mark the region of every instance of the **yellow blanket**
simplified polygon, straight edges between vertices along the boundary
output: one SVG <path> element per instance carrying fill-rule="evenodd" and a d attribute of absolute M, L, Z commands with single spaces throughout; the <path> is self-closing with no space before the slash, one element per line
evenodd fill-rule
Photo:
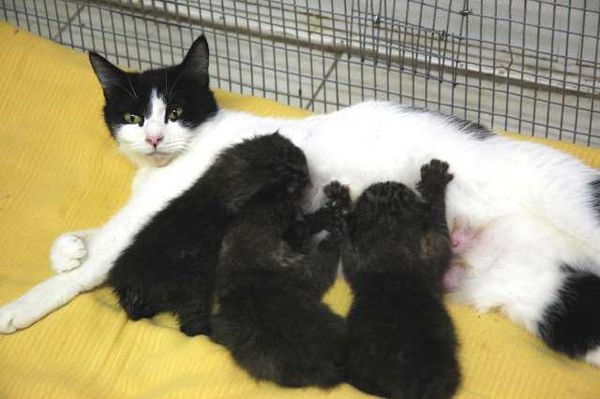
<path fill-rule="evenodd" d="M 0 304 L 13 299 L 52 274 L 47 257 L 52 240 L 61 232 L 102 225 L 128 198 L 133 169 L 117 152 L 101 117 L 102 93 L 85 56 L 1 22 L 0 27 L 0 259 Z M 135 322 L 128 321 L 109 290 L 102 288 L 85 294 L 31 327 L 12 335 L 0 336 L 0 398 L 250 398 L 357 398 L 366 396 L 347 385 L 328 391 L 316 389 L 284 389 L 269 383 L 257 383 L 236 367 L 225 350 L 204 337 L 187 338 L 177 330 L 175 321 L 169 316 Z M 498 314 L 479 314 L 468 308 L 451 304 L 450 309 L 460 336 L 464 382 L 458 398 L 557 398 L 600 399 L 600 370 L 552 352 L 539 340 Z M 268 115 L 305 116 L 305 112 L 265 100 L 218 92 L 218 100 L 222 106 Z M 327 300 L 338 312 L 347 309 L 350 294 L 347 286 L 339 280 L 327 296 Z M 594 166 L 600 166 L 600 151 L 546 142 L 575 154 Z"/>

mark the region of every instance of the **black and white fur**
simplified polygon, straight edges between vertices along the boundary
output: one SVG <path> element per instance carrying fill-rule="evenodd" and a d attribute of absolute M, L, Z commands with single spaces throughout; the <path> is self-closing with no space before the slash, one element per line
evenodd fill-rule
<path fill-rule="evenodd" d="M 347 365 L 348 381 L 358 388 L 375 395 L 401 399 L 445 399 L 454 396 L 460 381 L 460 372 L 457 357 L 457 338 L 450 318 L 442 301 L 441 280 L 450 263 L 451 253 L 449 233 L 445 216 L 445 198 L 446 186 L 453 177 L 447 173 L 448 165 L 435 159 L 421 168 L 421 180 L 417 186 L 422 198 L 401 183 L 391 182 L 375 184 L 366 189 L 357 200 L 349 224 L 349 240 L 344 249 L 343 264 L 344 274 L 350 283 L 354 296 L 348 316 Z"/>
<path fill-rule="evenodd" d="M 215 270 L 223 236 L 228 224 L 248 202 L 255 202 L 282 186 L 292 189 L 292 183 L 302 187 L 308 182 L 304 155 L 278 133 L 243 141 L 222 152 L 208 170 L 186 191 L 174 199 L 147 224 L 136 236 L 131 244 L 119 256 L 109 274 L 108 284 L 112 286 L 128 316 L 133 320 L 153 316 L 160 312 L 174 312 L 179 318 L 181 331 L 188 335 L 204 334 L 209 332 L 209 321 L 212 305 Z M 299 176 L 293 182 L 289 182 L 289 175 L 295 178 L 294 172 Z"/>
<path fill-rule="evenodd" d="M 198 84 L 177 86 L 180 91 L 202 91 L 206 101 L 183 109 L 181 119 L 186 112 L 198 113 L 201 123 L 179 135 L 175 134 L 178 149 L 163 158 L 161 146 L 170 142 L 169 98 L 156 87 L 130 79 L 133 75 L 107 68 L 100 70 L 93 61 L 103 87 L 121 76 L 128 76 L 133 87 L 121 84 L 104 95 L 126 97 L 144 91 L 152 103 L 145 106 L 154 115 L 138 125 L 113 126 L 111 130 L 120 147 L 141 165 L 130 201 L 105 225 L 96 231 L 77 232 L 60 237 L 52 251 L 54 270 L 70 270 L 41 283 L 19 299 L 0 308 L 0 332 L 9 333 L 28 326 L 81 293 L 105 282 L 112 265 L 141 229 L 174 198 L 186 191 L 206 170 L 221 150 L 246 138 L 278 131 L 303 150 L 308 159 L 313 185 L 302 204 L 306 211 L 314 211 L 323 205 L 323 186 L 335 179 L 348 186 L 356 197 L 370 185 L 378 181 L 398 180 L 414 189 L 421 165 L 434 157 L 451 163 L 455 178 L 447 194 L 447 218 L 452 236 L 465 230 L 473 232 L 463 236 L 472 238 L 460 255 L 467 268 L 456 289 L 455 297 L 483 312 L 498 308 L 516 322 L 544 338 L 541 329 L 548 330 L 557 319 L 547 317 L 564 298 L 561 291 L 583 296 L 582 287 L 570 283 L 569 276 L 581 278 L 600 275 L 600 217 L 598 206 L 600 173 L 571 156 L 542 145 L 512 140 L 492 134 L 479 126 L 432 112 L 385 102 L 365 102 L 333 113 L 301 119 L 265 118 L 238 112 L 216 110 L 208 92 L 208 46 L 202 37 L 191 48 L 183 63 L 198 66 L 190 69 Z M 572 337 L 583 350 L 571 354 L 600 366 L 597 316 L 583 323 L 592 333 L 580 335 L 581 326 L 572 326 Z M 178 69 L 180 65 L 162 70 L 165 80 Z M 153 144 L 161 133 L 165 136 L 156 147 L 160 154 L 155 153 Z M 577 305 L 592 313 L 594 309 L 585 301 Z M 169 78 L 169 87 L 178 80 Z M 126 133 L 137 126 L 136 134 Z M 573 269 L 573 274 L 565 273 L 565 268 Z M 160 134 L 152 129 L 160 125 Z"/>
<path fill-rule="evenodd" d="M 327 388 L 344 381 L 344 361 L 345 321 L 321 302 L 322 295 L 335 279 L 341 252 L 341 240 L 339 230 L 342 218 L 341 212 L 333 209 L 332 203 L 339 200 L 333 196 L 326 207 L 338 216 L 339 223 L 325 226 L 332 233 L 307 253 L 291 247 L 284 239 L 298 212 L 298 197 L 284 185 L 278 189 L 284 194 L 253 202 L 235 219 L 225 236 L 217 270 L 216 291 L 217 312 L 212 319 L 212 339 L 228 348 L 235 361 L 254 378 L 274 382 L 284 386 L 297 387 L 314 385 Z M 290 181 L 295 187 L 297 182 Z"/>

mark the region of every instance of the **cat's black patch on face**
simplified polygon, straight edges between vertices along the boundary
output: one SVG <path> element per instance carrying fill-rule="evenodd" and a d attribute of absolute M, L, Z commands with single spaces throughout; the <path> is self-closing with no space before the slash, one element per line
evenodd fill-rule
<path fill-rule="evenodd" d="M 584 356 L 587 352 L 600 347 L 600 299 L 600 277 L 586 271 L 580 271 L 566 265 L 563 268 L 565 279 L 556 300 L 545 309 L 543 320 L 538 325 L 539 333 L 549 346 L 572 357 Z"/>
<path fill-rule="evenodd" d="M 592 191 L 592 205 L 594 209 L 596 212 L 597 217 L 600 218 L 600 177 L 598 177 L 598 178 L 590 183 L 590 184 Z"/>
<path fill-rule="evenodd" d="M 90 61 L 103 89 L 105 98 L 104 115 L 106 123 L 112 135 L 119 126 L 126 124 L 125 115 L 127 113 L 141 117 L 140 126 L 151 111 L 151 97 L 153 92 L 165 101 L 167 107 L 164 117 L 165 123 L 171 123 L 178 122 L 189 128 L 195 128 L 217 111 L 217 105 L 212 92 L 209 88 L 208 63 L 208 47 L 205 37 L 201 36 L 192 46 L 181 64 L 174 66 L 137 73 L 130 73 L 121 70 L 96 53 L 90 53 Z M 174 122 L 169 119 L 169 114 L 176 109 L 181 111 Z"/>

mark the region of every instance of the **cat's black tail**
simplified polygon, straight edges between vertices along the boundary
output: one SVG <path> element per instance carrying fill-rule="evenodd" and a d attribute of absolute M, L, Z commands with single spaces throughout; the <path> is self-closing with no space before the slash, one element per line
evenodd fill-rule
<path fill-rule="evenodd" d="M 544 311 L 543 319 L 538 324 L 538 333 L 550 347 L 571 357 L 578 358 L 584 358 L 591 363 L 600 366 L 600 276 L 565 265 L 563 268 L 564 280 L 556 298 Z"/>

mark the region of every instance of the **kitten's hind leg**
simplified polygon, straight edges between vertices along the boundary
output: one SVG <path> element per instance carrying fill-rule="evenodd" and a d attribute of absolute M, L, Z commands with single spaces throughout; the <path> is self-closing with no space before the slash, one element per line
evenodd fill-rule
<path fill-rule="evenodd" d="M 89 229 L 85 230 L 75 231 L 64 233 L 57 237 L 52 246 L 50 253 L 51 267 L 56 273 L 61 273 L 72 270 L 79 267 L 83 262 L 87 255 L 87 243 L 93 236 L 98 229 Z"/>

